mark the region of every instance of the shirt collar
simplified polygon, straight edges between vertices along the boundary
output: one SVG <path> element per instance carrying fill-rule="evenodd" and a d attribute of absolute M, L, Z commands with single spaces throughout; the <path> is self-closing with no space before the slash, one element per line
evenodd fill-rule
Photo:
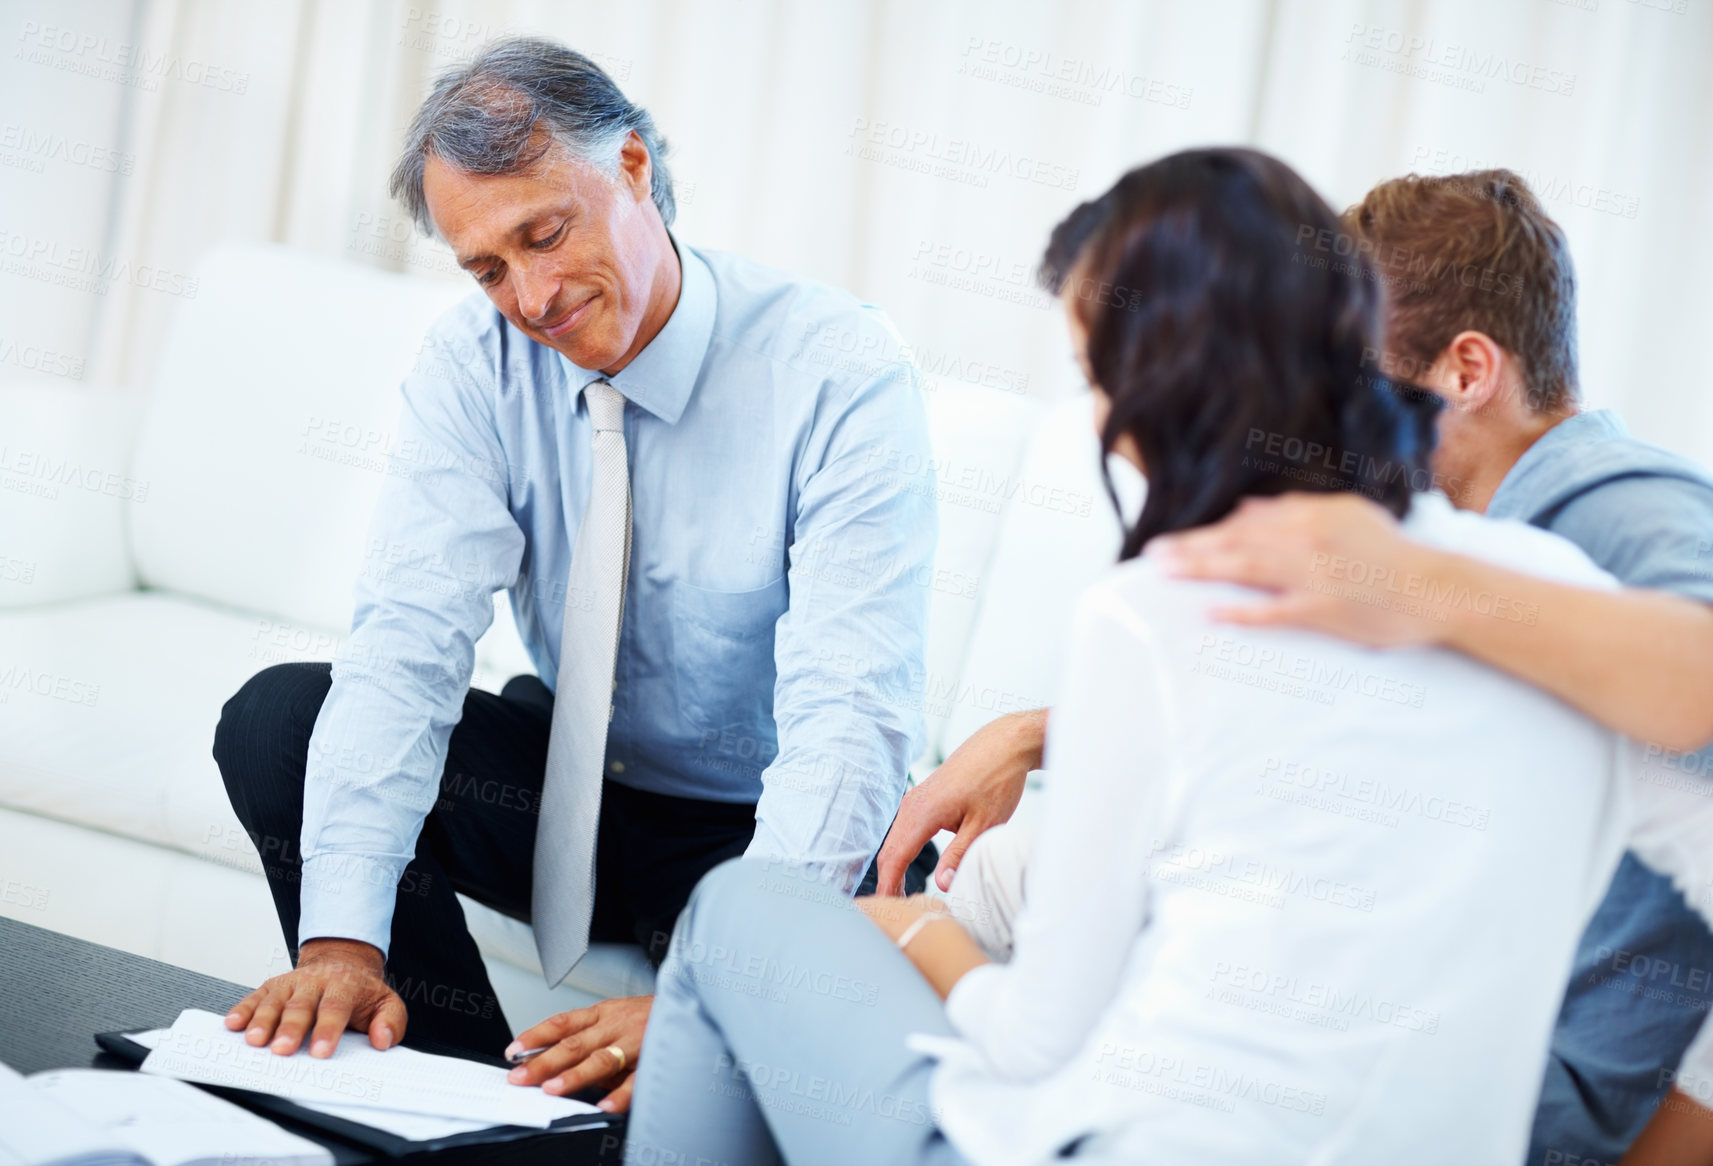
<path fill-rule="evenodd" d="M 692 249 L 681 244 L 668 232 L 681 264 L 681 284 L 678 301 L 663 328 L 623 370 L 609 378 L 597 370 L 585 370 L 559 354 L 570 379 L 574 400 L 589 384 L 605 379 L 628 400 L 669 424 L 676 423 L 687 405 L 711 341 L 717 301 L 714 279 L 707 263 Z"/>
<path fill-rule="evenodd" d="M 1523 454 L 1505 475 L 1488 506 L 1486 513 L 1494 515 L 1494 504 L 1520 490 L 1525 490 L 1528 482 L 1540 472 L 1545 472 L 1561 447 L 1572 444 L 1604 441 L 1629 437 L 1629 433 L 1621 416 L 1613 410 L 1599 409 L 1578 412 L 1555 425 L 1544 433 Z"/>

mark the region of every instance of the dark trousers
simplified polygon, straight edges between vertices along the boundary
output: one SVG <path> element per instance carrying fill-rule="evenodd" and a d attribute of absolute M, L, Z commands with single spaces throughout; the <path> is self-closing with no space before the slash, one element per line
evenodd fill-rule
<path fill-rule="evenodd" d="M 538 678 L 526 675 L 509 681 L 500 695 L 471 689 L 450 740 L 439 792 L 398 887 L 386 976 L 410 1011 L 405 1044 L 428 1048 L 462 1048 L 492 1057 L 513 1039 L 454 893 L 463 894 L 516 919 L 529 921 L 535 837 L 552 715 L 552 694 Z M 596 891 L 590 935 L 594 942 L 637 942 L 656 966 L 663 959 L 677 917 L 703 873 L 746 849 L 754 832 L 754 805 L 681 798 L 645 792 L 604 782 L 597 836 Z M 258 849 L 293 963 L 297 958 L 303 798 L 309 738 L 331 684 L 329 664 L 296 663 L 271 666 L 250 679 L 223 707 L 213 749 L 234 811 Z M 931 844 L 911 867 L 908 889 L 921 890 L 936 858 Z"/>

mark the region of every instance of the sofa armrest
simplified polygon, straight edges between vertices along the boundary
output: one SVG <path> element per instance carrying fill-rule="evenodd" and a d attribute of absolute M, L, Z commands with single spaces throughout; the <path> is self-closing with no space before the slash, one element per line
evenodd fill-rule
<path fill-rule="evenodd" d="M 17 383 L 0 385 L 0 609 L 34 606 L 129 590 L 136 585 L 127 540 L 128 507 L 147 503 L 148 484 L 128 477 L 132 441 L 139 410 L 135 395 L 110 389 L 52 387 Z"/>

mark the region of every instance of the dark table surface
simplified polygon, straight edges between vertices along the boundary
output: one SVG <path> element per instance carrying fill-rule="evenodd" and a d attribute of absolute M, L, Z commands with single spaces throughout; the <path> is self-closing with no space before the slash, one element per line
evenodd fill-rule
<path fill-rule="evenodd" d="M 221 1014 L 250 991 L 243 986 L 0 916 L 0 1061 L 25 1074 L 54 1068 L 131 1068 L 127 1063 L 98 1049 L 93 1034 L 170 1027 L 184 1008 L 198 1008 Z M 368 1152 L 330 1143 L 312 1131 L 296 1130 L 330 1146 L 341 1166 L 378 1161 L 404 1163 L 431 1162 L 438 1166 L 463 1162 L 510 1163 L 554 1162 L 557 1166 L 619 1162 L 613 1139 L 594 1131 L 488 1146 L 379 1160 Z"/>
<path fill-rule="evenodd" d="M 0 1060 L 25 1074 L 52 1068 L 91 1067 L 102 1054 L 93 1040 L 93 1033 L 169 1027 L 184 1008 L 200 1008 L 221 1014 L 250 991 L 243 986 L 0 917 Z"/>

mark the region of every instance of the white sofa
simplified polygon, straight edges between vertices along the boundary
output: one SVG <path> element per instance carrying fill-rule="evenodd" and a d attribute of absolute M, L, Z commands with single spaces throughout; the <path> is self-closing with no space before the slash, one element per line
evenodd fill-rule
<path fill-rule="evenodd" d="M 216 251 L 203 269 L 197 296 L 179 306 L 153 388 L 0 386 L 0 913 L 249 985 L 287 968 L 289 960 L 254 851 L 230 809 L 210 749 L 221 705 L 250 674 L 279 660 L 330 659 L 347 629 L 372 501 L 382 478 L 399 385 L 432 318 L 468 290 L 267 247 Z M 1070 598 L 1113 558 L 1118 532 L 1095 471 L 1086 395 L 1056 408 L 980 386 L 929 382 L 943 531 L 933 586 L 926 703 L 931 737 L 918 776 L 994 715 L 1050 702 Z M 544 989 L 528 927 L 468 901 L 465 908 L 513 1028 L 602 995 L 647 991 L 653 979 L 637 948 L 600 947 L 553 993 Z M 476 684 L 490 690 L 529 668 L 502 596 L 494 629 L 479 644 Z"/>

